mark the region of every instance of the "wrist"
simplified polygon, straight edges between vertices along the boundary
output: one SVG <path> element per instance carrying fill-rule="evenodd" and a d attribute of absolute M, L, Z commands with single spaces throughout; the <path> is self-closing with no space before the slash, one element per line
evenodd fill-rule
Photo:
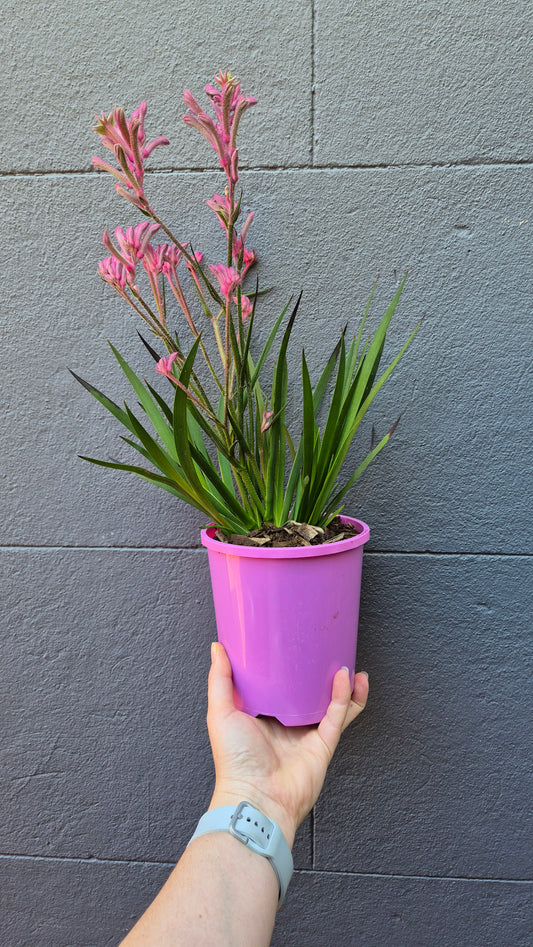
<path fill-rule="evenodd" d="M 224 806 L 236 806 L 243 801 L 247 801 L 270 819 L 278 824 L 290 848 L 292 848 L 297 827 L 297 823 L 283 807 L 259 791 L 254 787 L 243 783 L 236 785 L 216 785 L 208 808 L 212 809 Z"/>

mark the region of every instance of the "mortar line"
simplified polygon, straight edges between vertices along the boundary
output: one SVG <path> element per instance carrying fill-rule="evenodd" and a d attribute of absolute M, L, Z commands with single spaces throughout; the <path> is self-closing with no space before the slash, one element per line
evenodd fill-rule
<path fill-rule="evenodd" d="M 494 878 L 479 876 L 444 876 L 440 875 L 367 872 L 356 872 L 328 869 L 309 869 L 295 867 L 295 874 L 306 874 L 329 875 L 337 877 L 436 881 L 470 882 L 524 885 L 532 885 L 533 881 L 529 879 Z M 171 868 L 175 867 L 176 861 L 165 861 L 118 858 L 39 855 L 10 853 L 0 853 L 0 860 L 15 860 L 75 864 L 137 866 Z"/>
<path fill-rule="evenodd" d="M 16 860 L 74 864 L 96 864 L 128 866 L 129 865 L 153 867 L 173 868 L 176 864 L 178 859 L 171 862 L 152 860 L 118 858 L 104 857 L 85 857 L 41 855 L 9 853 L 0 853 L 0 861 Z"/>
<path fill-rule="evenodd" d="M 482 883 L 513 884 L 526 886 L 533 885 L 533 879 L 519 879 L 497 878 L 478 876 L 449 876 L 422 874 L 412 874 L 346 871 L 331 869 L 318 869 L 296 868 L 295 872 L 302 874 L 330 875 L 338 877 L 413 880 L 436 881 L 471 882 Z"/>
<path fill-rule="evenodd" d="M 157 552 L 172 553 L 203 552 L 203 545 L 168 547 L 155 546 L 75 545 L 57 545 L 11 544 L 7 545 L 0 545 L 0 552 L 23 551 L 44 551 L 117 552 Z M 528 559 L 533 558 L 533 553 L 525 553 L 474 551 L 436 551 L 371 549 L 365 551 L 365 556 L 407 557 L 430 558 L 467 558 Z"/>
<path fill-rule="evenodd" d="M 457 161 L 413 162 L 396 163 L 392 162 L 347 164 L 314 164 L 304 163 L 287 166 L 269 165 L 256 165 L 240 167 L 243 173 L 277 173 L 290 174 L 304 171 L 308 172 L 364 170 L 415 170 L 452 169 L 533 168 L 533 161 L 526 159 L 511 160 Z M 24 170 L 0 171 L 0 179 L 36 178 L 80 176 L 97 177 L 102 176 L 104 172 L 98 172 L 91 169 L 74 169 Z M 171 167 L 147 169 L 146 175 L 163 175 L 216 174 L 216 168 L 200 166 Z"/>
<path fill-rule="evenodd" d="M 315 25 L 316 19 L 315 0 L 312 0 L 311 5 L 311 105 L 310 103 L 311 134 L 310 151 L 311 165 L 315 166 L 315 151 L 314 147 L 315 137 Z"/>

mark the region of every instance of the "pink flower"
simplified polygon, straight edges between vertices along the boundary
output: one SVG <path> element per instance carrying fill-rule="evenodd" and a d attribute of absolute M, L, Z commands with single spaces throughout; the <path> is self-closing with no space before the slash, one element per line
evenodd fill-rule
<path fill-rule="evenodd" d="M 251 266 L 255 263 L 256 259 L 256 255 L 255 251 L 250 251 L 245 248 L 243 254 L 243 276 L 247 273 Z"/>
<path fill-rule="evenodd" d="M 254 212 L 250 212 L 247 217 L 241 231 L 240 238 L 241 241 L 244 241 L 247 234 L 249 228 L 254 218 Z"/>
<path fill-rule="evenodd" d="M 203 291 L 197 272 L 192 264 L 189 259 L 186 259 L 186 266 L 194 281 L 200 296 L 203 298 Z M 197 264 L 201 263 L 203 259 L 203 253 L 199 252 L 195 252 L 190 255 L 193 257 Z"/>
<path fill-rule="evenodd" d="M 271 421 L 274 414 L 273 410 L 265 410 L 263 413 L 262 423 L 260 429 L 261 433 L 265 433 L 271 425 Z"/>
<path fill-rule="evenodd" d="M 113 256 L 110 256 L 101 261 L 98 266 L 98 273 L 102 279 L 123 295 L 126 285 L 129 285 L 130 277 L 126 266 Z"/>
<path fill-rule="evenodd" d="M 229 221 L 231 210 L 231 203 L 227 194 L 225 194 L 223 198 L 220 194 L 214 194 L 212 199 L 206 201 L 207 206 L 211 208 L 216 213 L 223 228 L 227 231 L 229 226 Z"/>
<path fill-rule="evenodd" d="M 181 285 L 178 278 L 177 269 L 182 257 L 182 253 L 180 249 L 173 244 L 166 246 L 166 250 L 163 262 L 162 271 L 164 275 L 168 280 L 169 284 L 181 307 L 184 312 L 188 313 L 188 309 Z"/>
<path fill-rule="evenodd" d="M 239 82 L 230 76 L 229 72 L 221 73 L 213 79 L 219 88 L 207 84 L 205 91 L 212 102 L 216 117 L 215 121 L 204 112 L 189 90 L 184 91 L 184 100 L 190 111 L 183 116 L 184 123 L 195 128 L 202 134 L 217 153 L 221 164 L 229 180 L 233 185 L 238 179 L 238 154 L 235 144 L 239 122 L 245 110 L 257 103 L 254 97 L 242 95 Z"/>
<path fill-rule="evenodd" d="M 180 249 L 174 245 L 168 245 L 163 266 L 163 273 L 167 278 L 172 290 L 184 312 L 188 313 L 188 309 L 185 298 L 178 276 L 177 269 L 182 257 L 182 253 Z M 193 268 L 186 258 L 186 264 L 188 269 L 193 273 Z M 194 254 L 195 257 L 202 257 L 202 254 Z"/>
<path fill-rule="evenodd" d="M 145 246 L 142 262 L 147 274 L 155 276 L 163 272 L 166 264 L 166 256 L 170 246 L 167 244 L 158 245 L 154 248 L 150 243 Z"/>
<path fill-rule="evenodd" d="M 107 230 L 103 235 L 103 243 L 113 256 L 124 265 L 130 274 L 134 277 L 137 263 L 144 258 L 145 251 L 150 239 L 159 228 L 159 224 L 143 222 L 134 227 L 129 227 L 124 231 L 121 227 L 117 227 L 113 233 L 118 244 L 118 249 L 113 243 Z"/>
<path fill-rule="evenodd" d="M 251 301 L 247 296 L 241 294 L 241 306 L 242 318 L 243 322 L 250 316 L 253 310 L 253 305 Z M 236 299 L 234 296 L 234 300 L 236 303 Z"/>
<path fill-rule="evenodd" d="M 178 356 L 178 353 L 174 352 L 169 355 L 161 358 L 155 366 L 155 371 L 173 380 L 174 380 L 172 369 L 174 362 Z"/>
<path fill-rule="evenodd" d="M 219 88 L 209 85 L 205 88 L 206 93 L 210 98 L 219 122 L 230 141 L 231 145 L 235 145 L 236 136 L 240 119 L 245 110 L 257 103 L 257 99 L 251 96 L 247 97 L 241 93 L 241 87 L 237 80 L 231 77 L 229 71 L 223 74 L 221 70 L 214 80 Z"/>
<path fill-rule="evenodd" d="M 195 252 L 191 254 L 191 255 L 198 264 L 202 262 L 204 254 L 200 252 Z M 186 265 L 189 271 L 193 272 L 194 270 L 189 260 L 186 260 Z"/>
<path fill-rule="evenodd" d="M 173 244 L 166 244 L 162 271 L 172 283 L 172 279 L 177 280 L 177 268 L 182 258 L 182 251 Z"/>
<path fill-rule="evenodd" d="M 235 237 L 233 244 L 232 253 L 234 264 L 238 267 L 240 260 L 242 263 L 241 278 L 243 278 L 256 260 L 256 255 L 255 251 L 251 251 L 243 247 L 242 241 L 236 238 Z M 241 253 L 242 255 L 242 262 L 241 260 Z"/>
<path fill-rule="evenodd" d="M 112 151 L 119 165 L 119 169 L 95 156 L 92 160 L 93 166 L 107 171 L 117 178 L 119 183 L 114 186 L 118 192 L 137 204 L 146 204 L 143 187 L 144 171 L 144 162 L 157 146 L 169 144 L 168 138 L 161 136 L 146 145 L 146 137 L 144 123 L 147 107 L 146 102 L 142 102 L 132 114 L 131 119 L 127 120 L 123 108 L 115 108 L 109 116 L 103 114 L 98 117 L 94 130 L 101 136 L 103 144 Z M 128 190 L 135 194 L 135 198 L 130 197 Z"/>
<path fill-rule="evenodd" d="M 222 136 L 219 137 L 219 130 L 214 120 L 205 113 L 194 98 L 189 90 L 185 90 L 183 96 L 185 103 L 190 111 L 183 116 L 184 122 L 190 126 L 196 128 L 206 139 L 213 148 L 219 155 L 222 165 L 223 161 L 224 145 Z"/>
<path fill-rule="evenodd" d="M 220 263 L 215 265 L 210 265 L 209 268 L 219 282 L 221 293 L 227 300 L 234 292 L 241 281 L 241 275 L 232 267 L 227 267 Z"/>
<path fill-rule="evenodd" d="M 162 287 L 161 276 L 165 272 L 168 251 L 172 248 L 167 244 L 163 244 L 155 247 L 148 243 L 144 249 L 142 260 L 143 267 L 147 273 L 161 323 L 166 328 L 166 310 L 165 299 Z"/>
<path fill-rule="evenodd" d="M 243 278 L 256 260 L 256 253 L 244 247 L 244 241 L 250 226 L 254 218 L 254 212 L 248 214 L 239 236 L 234 234 L 232 250 L 232 254 L 233 260 L 236 266 L 241 267 L 242 271 Z"/>
<path fill-rule="evenodd" d="M 220 194 L 214 194 L 212 199 L 206 201 L 206 203 L 217 215 L 223 229 L 227 232 L 230 224 L 231 208 L 231 202 L 228 194 L 226 193 L 223 198 Z M 239 264 L 240 256 L 243 249 L 244 241 L 250 226 L 254 218 L 254 212 L 249 212 L 243 226 L 239 238 L 234 231 L 232 254 L 235 265 Z M 246 271 L 255 262 L 256 256 L 252 251 L 244 250 L 243 260 Z"/>

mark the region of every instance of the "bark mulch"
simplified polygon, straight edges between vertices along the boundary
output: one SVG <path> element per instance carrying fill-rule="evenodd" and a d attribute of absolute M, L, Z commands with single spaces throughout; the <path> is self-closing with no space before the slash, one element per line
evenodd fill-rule
<path fill-rule="evenodd" d="M 245 535 L 235 534 L 227 534 L 218 528 L 215 534 L 215 539 L 237 545 L 272 548 L 312 546 L 337 542 L 358 535 L 358 531 L 352 526 L 342 522 L 340 516 L 336 516 L 325 529 L 307 524 L 289 521 L 280 528 L 267 523 Z"/>

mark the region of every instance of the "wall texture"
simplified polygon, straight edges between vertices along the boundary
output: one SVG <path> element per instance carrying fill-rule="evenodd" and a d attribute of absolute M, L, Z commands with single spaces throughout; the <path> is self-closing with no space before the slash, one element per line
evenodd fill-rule
<path fill-rule="evenodd" d="M 317 367 L 342 323 L 356 318 L 379 271 L 378 309 L 408 266 L 410 274 L 390 349 L 424 316 L 424 328 L 370 419 L 381 432 L 402 412 L 395 438 L 351 496 L 348 508 L 371 524 L 372 538 L 365 565 L 359 660 L 372 680 L 369 708 L 343 740 L 316 809 L 301 829 L 296 845 L 297 871 L 272 943 L 288 947 L 524 947 L 531 944 L 531 833 L 528 827 L 532 582 L 531 533 L 531 234 L 533 226 L 532 13 L 528 0 L 362 0 L 357 5 L 333 0 L 218 0 L 216 18 L 206 4 L 170 1 L 4 2 L 1 13 L 1 317 L 0 716 L 0 898 L 4 947 L 89 947 L 115 944 L 144 909 L 178 858 L 209 798 L 212 770 L 204 720 L 209 644 L 215 634 L 205 555 L 197 545 L 201 518 L 141 482 L 83 465 L 77 452 L 114 456 L 120 449 L 115 426 L 70 378 L 69 366 L 120 397 L 125 393 L 104 343 L 108 337 L 145 371 L 131 317 L 95 275 L 102 230 L 138 219 L 89 163 L 97 144 L 90 130 L 94 113 L 149 101 L 148 132 L 168 135 L 172 145 L 153 154 L 150 193 L 185 239 L 214 250 L 218 235 L 203 201 L 221 185 L 209 147 L 181 123 L 183 87 L 197 94 L 220 67 L 228 67 L 260 101 L 242 124 L 245 200 L 256 212 L 253 235 L 265 281 L 277 286 L 262 308 L 266 324 L 291 291 L 307 288 L 292 355 L 296 365 L 302 339 Z"/>

